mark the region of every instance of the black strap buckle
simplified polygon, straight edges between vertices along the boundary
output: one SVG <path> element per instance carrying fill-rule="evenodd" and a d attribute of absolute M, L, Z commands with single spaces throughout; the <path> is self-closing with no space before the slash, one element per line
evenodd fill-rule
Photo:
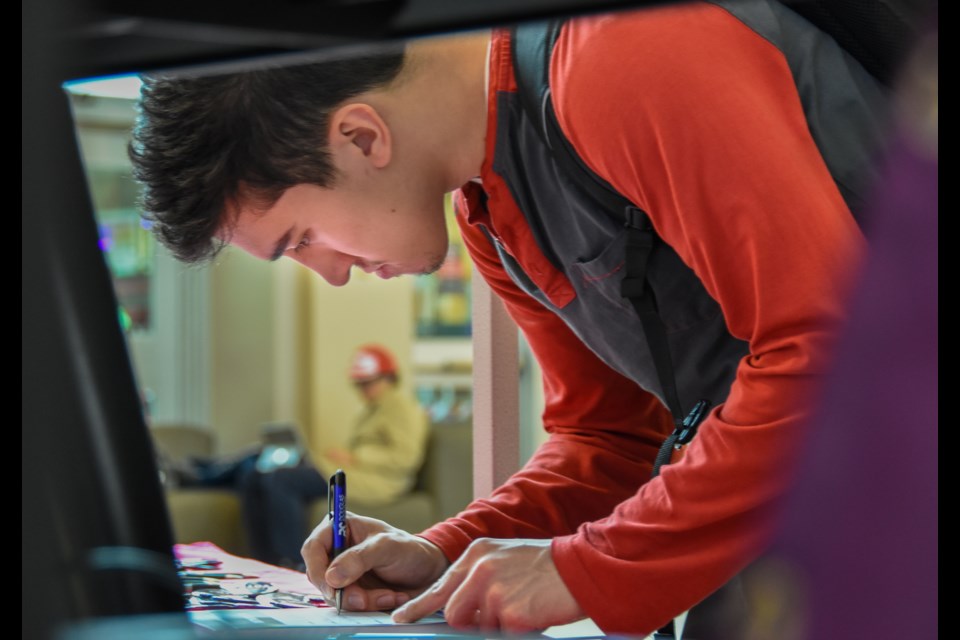
<path fill-rule="evenodd" d="M 691 441 L 695 435 L 700 424 L 709 412 L 710 404 L 708 400 L 702 399 L 696 403 L 694 407 L 681 424 L 674 444 L 674 448 L 678 449 Z"/>

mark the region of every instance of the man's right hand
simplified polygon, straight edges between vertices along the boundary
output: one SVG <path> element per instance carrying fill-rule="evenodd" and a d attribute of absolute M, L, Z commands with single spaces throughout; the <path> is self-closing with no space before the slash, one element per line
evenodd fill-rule
<path fill-rule="evenodd" d="M 332 534 L 329 518 L 325 518 L 308 537 L 301 550 L 309 580 L 320 589 L 326 599 L 332 602 L 335 588 L 343 588 L 343 605 L 346 610 L 361 611 L 392 610 L 418 595 L 437 580 L 449 566 L 449 562 L 439 548 L 430 542 L 375 519 L 349 514 L 347 521 L 349 547 L 331 562 Z"/>

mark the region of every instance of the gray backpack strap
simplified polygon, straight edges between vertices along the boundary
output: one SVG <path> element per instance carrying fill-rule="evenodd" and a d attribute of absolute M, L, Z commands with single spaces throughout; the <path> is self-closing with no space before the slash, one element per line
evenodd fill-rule
<path fill-rule="evenodd" d="M 659 314 L 654 294 L 647 281 L 646 273 L 651 252 L 656 243 L 661 241 L 654 231 L 647 214 L 594 172 L 584 163 L 561 130 L 553 108 L 549 83 L 549 63 L 553 48 L 562 27 L 561 21 L 525 25 L 515 28 L 511 40 L 514 70 L 520 99 L 527 117 L 533 121 L 536 129 L 564 173 L 575 181 L 596 201 L 598 206 L 624 223 L 627 230 L 624 277 L 621 283 L 621 295 L 628 300 L 640 319 L 656 370 L 664 400 L 673 417 L 675 429 L 662 446 L 655 463 L 653 475 L 658 475 L 661 466 L 669 462 L 673 448 L 688 443 L 692 438 L 701 420 L 706 416 L 709 403 L 702 399 L 688 415 L 680 402 L 665 326 Z"/>

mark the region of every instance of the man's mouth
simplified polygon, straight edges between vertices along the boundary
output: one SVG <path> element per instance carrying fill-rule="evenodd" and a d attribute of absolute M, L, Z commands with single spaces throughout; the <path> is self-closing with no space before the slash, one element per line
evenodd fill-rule
<path fill-rule="evenodd" d="M 385 265 L 380 265 L 375 271 L 376 275 L 382 279 L 386 280 L 395 277 L 396 274 L 389 267 Z"/>
<path fill-rule="evenodd" d="M 361 261 L 356 264 L 356 266 L 366 273 L 373 274 L 382 279 L 389 279 L 394 277 L 397 275 L 392 268 L 385 263 L 381 262 L 373 262 L 373 263 Z"/>

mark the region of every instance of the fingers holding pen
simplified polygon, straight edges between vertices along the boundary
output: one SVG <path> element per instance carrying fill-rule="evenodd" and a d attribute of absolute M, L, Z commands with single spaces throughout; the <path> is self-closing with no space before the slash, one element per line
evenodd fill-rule
<path fill-rule="evenodd" d="M 375 535 L 343 552 L 331 562 L 322 579 L 332 589 L 343 589 L 343 603 L 346 610 L 359 611 L 389 610 L 408 602 L 410 597 L 405 591 L 395 589 L 376 578 L 376 570 L 384 564 L 390 561 L 390 545 L 385 536 Z"/>
<path fill-rule="evenodd" d="M 369 569 L 373 568 L 376 559 L 371 557 L 369 562 L 364 561 L 369 551 L 371 538 L 363 538 L 371 534 L 364 525 L 363 519 L 350 514 L 347 520 L 347 534 L 348 540 L 360 539 L 359 544 L 345 550 L 333 559 L 333 528 L 331 519 L 328 515 L 313 531 L 304 543 L 301 552 L 305 562 L 307 577 L 321 592 L 328 601 L 333 601 L 336 589 L 344 589 L 344 602 L 351 610 L 368 610 L 367 602 L 368 598 L 363 594 L 363 589 L 355 584 Z"/>
<path fill-rule="evenodd" d="M 317 527 L 304 544 L 303 553 L 309 580 L 319 588 L 328 602 L 334 598 L 335 589 L 343 589 L 342 602 L 346 610 L 363 611 L 387 610 L 403 605 L 442 574 L 448 563 L 440 550 L 430 542 L 374 519 L 348 514 L 348 547 L 332 560 L 332 525 L 327 518 Z"/>
<path fill-rule="evenodd" d="M 332 519 L 328 514 L 306 539 L 301 549 L 301 554 L 305 563 L 307 576 L 311 583 L 318 587 L 326 599 L 332 601 L 335 589 L 347 587 L 359 579 L 367 569 L 356 569 L 355 549 L 347 548 L 338 557 L 333 558 L 334 535 Z M 358 547 L 362 550 L 371 535 L 376 536 L 376 521 L 349 513 L 346 522 L 346 537 L 348 542 L 360 541 Z M 345 564 L 342 560 L 344 556 L 348 557 Z"/>

